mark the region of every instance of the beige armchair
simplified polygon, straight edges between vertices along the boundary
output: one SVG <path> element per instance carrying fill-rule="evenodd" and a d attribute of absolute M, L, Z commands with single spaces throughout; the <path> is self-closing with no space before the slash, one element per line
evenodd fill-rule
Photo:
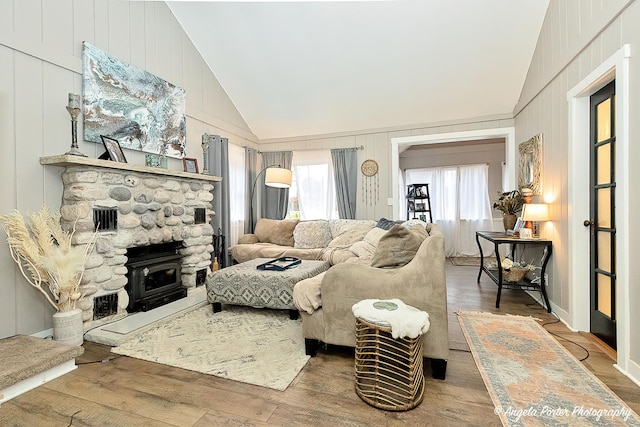
<path fill-rule="evenodd" d="M 307 354 L 315 357 L 319 342 L 343 346 L 355 347 L 355 320 L 351 308 L 356 302 L 366 299 L 385 299 L 398 298 L 407 304 L 428 312 L 431 325 L 429 330 L 424 336 L 423 356 L 430 359 L 434 378 L 444 379 L 449 351 L 447 305 L 444 245 L 444 240 L 437 226 L 432 223 L 430 234 L 422 243 L 413 259 L 403 267 L 392 269 L 377 268 L 355 263 L 346 263 L 333 266 L 324 275 L 321 282 L 321 300 L 322 306 L 311 314 L 302 310 L 303 332 Z"/>

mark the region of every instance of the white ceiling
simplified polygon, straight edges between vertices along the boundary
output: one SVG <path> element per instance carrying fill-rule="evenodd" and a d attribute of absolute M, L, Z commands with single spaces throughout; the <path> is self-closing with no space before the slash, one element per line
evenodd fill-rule
<path fill-rule="evenodd" d="M 545 0 L 402 0 L 398 1 L 282 2 L 254 2 L 166 1 L 169 6 L 255 135 L 261 140 L 422 124 L 511 113 L 519 97 L 549 1 Z"/>

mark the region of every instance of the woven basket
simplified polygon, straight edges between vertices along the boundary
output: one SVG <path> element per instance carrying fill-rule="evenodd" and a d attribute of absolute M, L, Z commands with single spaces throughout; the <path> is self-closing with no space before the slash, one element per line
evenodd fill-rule
<path fill-rule="evenodd" d="M 422 353 L 423 337 L 394 339 L 391 334 L 391 328 L 370 323 L 360 318 L 356 318 L 356 346 L 355 355 L 356 391 L 362 400 L 377 408 L 393 411 L 403 411 L 411 409 L 418 405 L 423 399 L 424 388 L 423 357 Z"/>
<path fill-rule="evenodd" d="M 529 269 L 513 267 L 508 270 L 503 269 L 502 274 L 503 281 L 510 282 L 515 282 L 513 283 L 520 282 L 526 275 Z"/>

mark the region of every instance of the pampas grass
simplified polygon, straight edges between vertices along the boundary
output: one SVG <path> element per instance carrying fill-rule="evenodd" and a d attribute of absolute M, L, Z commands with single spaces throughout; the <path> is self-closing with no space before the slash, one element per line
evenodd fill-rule
<path fill-rule="evenodd" d="M 50 304 L 58 311 L 69 311 L 75 309 L 77 301 L 80 297 L 79 287 L 81 282 L 85 263 L 93 247 L 94 239 L 86 245 L 72 245 L 72 238 L 75 226 L 68 232 L 62 229 L 59 212 L 53 212 L 45 206 L 39 211 L 29 215 L 27 223 L 19 211 L 15 210 L 10 214 L 0 216 L 0 221 L 6 234 L 12 258 L 16 263 L 28 283 L 42 293 Z"/>

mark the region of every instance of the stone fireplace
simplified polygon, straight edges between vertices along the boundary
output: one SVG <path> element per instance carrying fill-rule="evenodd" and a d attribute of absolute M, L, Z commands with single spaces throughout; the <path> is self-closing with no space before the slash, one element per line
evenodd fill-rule
<path fill-rule="evenodd" d="M 209 222 L 212 215 L 213 181 L 220 181 L 219 177 L 168 170 L 68 155 L 40 158 L 41 164 L 65 167 L 62 173 L 63 193 L 61 212 L 63 225 L 76 229 L 72 241 L 77 244 L 87 244 L 95 237 L 95 248 L 87 261 L 80 289 L 81 296 L 77 306 L 82 309 L 85 330 L 104 324 L 125 316 L 132 310 L 147 309 L 178 298 L 187 290 L 196 286 L 196 278 L 205 276 L 210 270 L 213 247 L 212 240 L 213 230 Z M 179 267 L 172 269 L 169 264 L 161 274 L 154 265 L 143 266 L 158 252 L 158 248 L 173 248 L 173 261 Z M 133 276 L 146 283 L 146 296 L 133 295 L 127 284 Z M 128 264 L 131 255 L 136 253 L 135 268 Z M 179 281 L 180 285 L 170 287 L 171 282 Z M 164 287 L 165 295 L 156 291 Z"/>

